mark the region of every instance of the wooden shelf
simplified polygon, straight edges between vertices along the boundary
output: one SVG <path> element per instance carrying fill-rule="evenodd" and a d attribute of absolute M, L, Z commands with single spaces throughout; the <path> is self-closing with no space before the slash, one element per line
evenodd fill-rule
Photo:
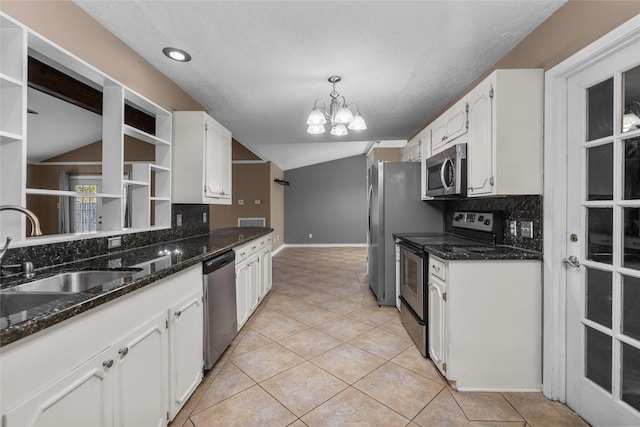
<path fill-rule="evenodd" d="M 26 188 L 26 194 L 35 195 L 57 196 L 80 197 L 112 198 L 117 199 L 123 197 L 119 194 L 101 193 L 84 193 L 71 191 L 57 190 L 42 189 Z"/>
<path fill-rule="evenodd" d="M 154 230 L 171 228 L 171 216 L 172 112 L 146 98 L 45 38 L 0 12 L 0 30 L 2 38 L 0 58 L 0 154 L 5 178 L 0 195 L 0 204 L 24 204 L 27 197 L 39 215 L 57 215 L 55 204 L 58 198 L 72 202 L 77 198 L 91 198 L 100 202 L 103 232 L 120 233 L 132 230 Z M 46 189 L 49 185 L 33 182 L 34 189 L 27 186 L 27 112 L 26 99 L 28 74 L 27 59 L 29 55 L 48 64 L 60 64 L 62 72 L 102 91 L 102 161 L 47 163 L 47 166 L 65 164 L 100 165 L 103 193 L 88 193 L 65 190 Z M 149 150 L 154 152 L 149 161 L 126 161 L 124 154 L 124 137 L 132 138 L 150 145 Z M 10 235 L 20 242 L 26 242 L 24 218 L 11 216 L 2 225 L 2 236 Z M 153 117 L 153 123 L 150 118 L 147 126 L 138 126 L 144 131 L 122 121 L 129 106 Z M 130 227 L 123 231 L 124 211 L 127 201 L 131 206 Z M 44 243 L 62 238 L 51 234 L 37 241 Z M 37 204 L 38 197 L 52 203 Z M 152 193 L 166 197 L 150 197 Z M 62 239 L 73 238 L 70 233 Z"/>
<path fill-rule="evenodd" d="M 155 145 L 162 145 L 169 146 L 170 142 L 164 140 L 135 128 L 129 125 L 124 125 L 124 134 L 143 141 Z"/>
<path fill-rule="evenodd" d="M 9 132 L 3 131 L 0 130 L 0 143 L 11 142 L 20 141 L 23 139 L 21 135 Z"/>
<path fill-rule="evenodd" d="M 154 170 L 162 172 L 170 172 L 170 169 L 165 167 L 153 164 L 151 164 L 149 165 L 152 170 Z"/>
<path fill-rule="evenodd" d="M 23 83 L 22 81 L 18 79 L 2 73 L 0 73 L 0 87 L 3 88 L 19 88 L 23 87 Z"/>
<path fill-rule="evenodd" d="M 138 186 L 149 186 L 149 183 L 147 182 L 131 180 L 123 180 L 123 184 L 125 185 Z"/>

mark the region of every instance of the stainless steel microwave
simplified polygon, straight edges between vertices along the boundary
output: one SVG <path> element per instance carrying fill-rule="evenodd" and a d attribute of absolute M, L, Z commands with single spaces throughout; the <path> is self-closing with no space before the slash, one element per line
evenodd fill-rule
<path fill-rule="evenodd" d="M 426 195 L 435 197 L 442 196 L 459 196 L 466 195 L 467 175 L 467 143 L 460 143 L 449 148 L 426 159 Z"/>

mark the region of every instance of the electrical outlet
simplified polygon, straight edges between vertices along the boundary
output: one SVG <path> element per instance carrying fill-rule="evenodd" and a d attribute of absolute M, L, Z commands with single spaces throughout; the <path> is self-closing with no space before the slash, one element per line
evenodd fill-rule
<path fill-rule="evenodd" d="M 517 237 L 517 221 L 511 221 L 509 222 L 510 234 L 512 236 Z"/>
<path fill-rule="evenodd" d="M 112 249 L 121 247 L 121 237 L 119 236 L 117 237 L 109 238 L 108 241 L 108 249 Z"/>
<path fill-rule="evenodd" d="M 176 217 L 176 225 L 177 227 L 181 227 L 183 225 L 182 220 L 182 214 L 177 214 Z"/>
<path fill-rule="evenodd" d="M 521 221 L 520 224 L 520 229 L 521 235 L 523 238 L 527 238 L 532 239 L 533 237 L 533 221 Z"/>
<path fill-rule="evenodd" d="M 207 213 L 205 212 L 203 212 L 202 217 L 202 222 L 205 223 L 207 222 Z"/>
<path fill-rule="evenodd" d="M 261 200 L 257 199 L 255 201 L 254 199 L 254 203 L 255 205 L 259 205 L 261 204 Z"/>
<path fill-rule="evenodd" d="M 309 235 L 309 239 L 312 239 L 313 236 L 310 232 Z"/>

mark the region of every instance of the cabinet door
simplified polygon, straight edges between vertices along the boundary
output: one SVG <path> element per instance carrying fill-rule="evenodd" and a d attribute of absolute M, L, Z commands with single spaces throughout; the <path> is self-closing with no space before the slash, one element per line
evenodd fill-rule
<path fill-rule="evenodd" d="M 441 117 L 432 125 L 431 132 L 431 149 L 433 155 L 442 147 L 446 144 L 446 131 L 445 118 Z"/>
<path fill-rule="evenodd" d="M 250 271 L 248 262 L 245 262 L 236 266 L 236 294 L 237 316 L 238 332 L 249 317 L 249 281 Z"/>
<path fill-rule="evenodd" d="M 56 427 L 79 426 L 113 426 L 113 373 L 116 353 L 109 348 L 98 354 L 76 369 L 24 402 L 7 412 L 3 423 L 3 427 Z"/>
<path fill-rule="evenodd" d="M 468 109 L 466 100 L 461 100 L 450 109 L 446 114 L 445 125 L 446 130 L 445 132 L 447 144 L 467 132 L 467 109 Z"/>
<path fill-rule="evenodd" d="M 467 101 L 466 98 L 459 101 L 434 122 L 432 129 L 431 144 L 432 155 L 443 150 L 449 146 L 454 144 L 454 140 L 467 132 Z"/>
<path fill-rule="evenodd" d="M 261 265 L 264 283 L 263 290 L 264 288 L 262 297 L 266 296 L 267 293 L 271 290 L 272 286 L 272 254 L 270 249 L 265 251 L 265 252 L 261 261 Z M 269 245 L 271 244 L 271 241 L 268 241 Z"/>
<path fill-rule="evenodd" d="M 202 379 L 204 362 L 203 349 L 203 312 L 202 289 L 174 306 L 169 310 L 170 382 L 170 417 L 173 418 L 191 395 Z"/>
<path fill-rule="evenodd" d="M 165 426 L 168 420 L 166 414 L 168 399 L 168 374 L 167 357 L 168 353 L 167 314 L 164 310 L 161 314 L 151 320 L 114 346 L 118 351 L 118 379 L 115 396 L 118 400 L 116 407 L 116 424 L 123 427 L 152 426 Z"/>
<path fill-rule="evenodd" d="M 231 199 L 231 134 L 217 125 L 207 118 L 205 129 L 206 136 L 205 143 L 205 196 L 211 198 L 229 200 Z"/>
<path fill-rule="evenodd" d="M 483 82 L 469 93 L 469 139 L 467 149 L 467 178 L 468 196 L 474 196 L 488 194 L 493 191 L 493 161 L 494 157 L 492 135 L 492 126 L 493 112 L 492 81 L 490 79 Z"/>
<path fill-rule="evenodd" d="M 430 357 L 434 363 L 443 374 L 446 375 L 446 342 L 447 332 L 446 323 L 445 286 L 440 282 L 431 278 L 428 288 L 428 313 L 429 353 Z"/>
<path fill-rule="evenodd" d="M 259 263 L 259 259 L 257 255 L 250 261 L 249 268 L 249 313 L 252 313 L 256 309 L 259 302 L 261 283 L 261 277 Z"/>

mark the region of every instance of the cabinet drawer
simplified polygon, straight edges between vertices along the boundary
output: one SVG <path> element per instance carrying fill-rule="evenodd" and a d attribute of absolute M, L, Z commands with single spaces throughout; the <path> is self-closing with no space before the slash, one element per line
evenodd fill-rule
<path fill-rule="evenodd" d="M 441 279 L 442 280 L 446 280 L 446 264 L 440 260 L 430 257 L 429 260 L 429 274 Z"/>
<path fill-rule="evenodd" d="M 252 252 L 251 248 L 253 242 L 249 242 L 249 243 L 242 246 L 237 247 L 233 249 L 236 255 L 236 259 L 235 261 L 236 265 L 247 259 L 251 256 Z"/>

